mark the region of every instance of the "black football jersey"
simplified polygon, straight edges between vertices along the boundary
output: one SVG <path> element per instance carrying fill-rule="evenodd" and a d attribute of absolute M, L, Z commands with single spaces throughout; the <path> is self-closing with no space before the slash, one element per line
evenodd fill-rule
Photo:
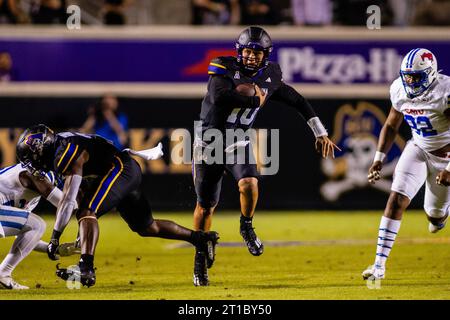
<path fill-rule="evenodd" d="M 202 103 L 200 117 L 203 129 L 215 128 L 219 130 L 241 128 L 245 130 L 252 126 L 259 110 L 259 99 L 254 97 L 245 97 L 240 95 L 236 92 L 230 93 L 235 96 L 229 99 L 224 99 L 221 94 L 224 91 L 229 91 L 244 83 L 252 83 L 258 85 L 267 95 L 265 103 L 282 84 L 282 73 L 278 64 L 273 62 L 269 62 L 268 66 L 260 70 L 257 74 L 252 77 L 243 73 L 235 57 L 220 57 L 212 60 L 208 68 L 208 73 L 210 76 L 208 83 L 208 91 Z"/>
<path fill-rule="evenodd" d="M 114 156 L 120 153 L 120 150 L 115 147 L 111 142 L 100 136 L 91 134 L 86 134 L 67 132 L 63 132 L 56 135 L 56 149 L 54 159 L 54 171 L 63 175 L 85 149 L 89 154 L 89 158 L 83 167 L 83 176 L 96 176 L 103 175 L 111 169 L 111 164 L 114 160 Z"/>

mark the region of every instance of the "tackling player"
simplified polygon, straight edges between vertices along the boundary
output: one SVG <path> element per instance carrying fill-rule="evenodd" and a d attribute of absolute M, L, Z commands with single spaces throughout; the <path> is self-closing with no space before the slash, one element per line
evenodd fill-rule
<path fill-rule="evenodd" d="M 205 253 L 211 264 L 214 260 L 215 248 L 219 235 L 215 232 L 192 231 L 171 221 L 153 219 L 150 204 L 141 191 L 141 183 L 142 175 L 140 166 L 128 153 L 137 154 L 134 150 L 119 150 L 109 141 L 97 135 L 92 135 L 68 132 L 64 132 L 56 134 L 43 124 L 28 128 L 21 136 L 17 144 L 17 155 L 22 164 L 31 172 L 40 175 L 47 171 L 52 170 L 66 177 L 63 192 L 63 197 L 58 206 L 54 228 L 48 250 L 49 258 L 54 259 L 61 235 L 71 216 L 83 177 L 92 177 L 82 189 L 82 195 L 76 215 L 78 220 L 81 245 L 81 257 L 79 262 L 80 276 L 80 282 L 88 287 L 94 285 L 96 281 L 94 266 L 94 255 L 99 233 L 97 218 L 116 208 L 132 230 L 145 237 L 156 237 L 188 241 L 195 246 L 197 250 Z M 66 269 L 60 269 L 56 274 L 66 280 L 72 271 Z"/>
<path fill-rule="evenodd" d="M 42 218 L 31 212 L 37 205 L 42 196 L 56 207 L 62 198 L 62 191 L 55 186 L 57 181 L 54 174 L 50 172 L 46 174 L 44 179 L 33 176 L 24 168 L 19 164 L 0 169 L 0 238 L 4 237 L 17 236 L 9 252 L 0 265 L 0 289 L 9 289 L 18 290 L 27 289 L 29 288 L 18 283 L 12 278 L 12 273 L 18 264 L 33 250 L 42 252 L 46 252 L 48 243 L 40 240 L 45 230 L 46 225 Z M 58 247 L 58 254 L 65 256 L 79 252 L 74 243 L 67 243 Z"/>
<path fill-rule="evenodd" d="M 385 265 L 400 228 L 403 213 L 424 183 L 426 184 L 424 206 L 429 222 L 429 231 L 435 233 L 444 227 L 447 220 L 450 201 L 449 189 L 445 187 L 450 185 L 450 166 L 449 162 L 450 142 L 449 122 L 450 118 L 450 77 L 438 73 L 436 57 L 431 51 L 419 47 L 409 52 L 404 58 L 401 65 L 400 76 L 392 84 L 390 90 L 390 96 L 392 104 L 388 117 L 381 131 L 373 164 L 369 170 L 368 178 L 369 182 L 374 183 L 380 178 L 383 162 L 393 143 L 403 119 L 408 123 L 412 132 L 412 138 L 407 144 L 403 151 L 395 170 L 391 191 L 380 225 L 379 229 L 375 263 L 362 273 L 364 279 L 376 280 L 385 278 Z"/>
<path fill-rule="evenodd" d="M 321 153 L 323 157 L 334 156 L 334 149 L 339 149 L 329 138 L 326 130 L 306 99 L 290 86 L 283 82 L 281 69 L 277 63 L 268 61 L 273 47 L 271 38 L 265 30 L 259 27 L 249 27 L 240 34 L 235 44 L 238 56 L 220 57 L 212 60 L 208 69 L 209 79 L 207 87 L 208 91 L 202 103 L 200 117 L 202 128 L 196 128 L 196 132 L 205 132 L 209 129 L 217 129 L 224 133 L 228 129 L 246 130 L 251 128 L 258 112 L 268 100 L 280 102 L 292 107 L 305 119 L 315 135 L 316 141 L 316 149 Z M 194 213 L 194 230 L 209 230 L 212 222 L 212 216 L 219 200 L 222 178 L 226 169 L 235 179 L 240 193 L 241 214 L 240 219 L 240 232 L 251 254 L 257 257 L 263 253 L 264 245 L 255 233 L 252 223 L 258 196 L 258 173 L 249 142 L 245 145 L 245 163 L 241 164 L 236 162 L 223 164 L 217 163 L 210 164 L 196 159 L 197 150 L 207 148 L 207 142 L 196 139 L 194 143 L 194 152 L 193 175 L 197 199 L 196 207 Z M 209 284 L 206 259 L 202 252 L 196 252 L 195 258 L 193 282 L 197 286 L 205 286 Z M 256 92 L 255 96 L 247 96 L 239 94 L 236 90 L 237 86 L 245 83 L 253 84 Z M 226 152 L 228 146 L 223 146 Z"/>

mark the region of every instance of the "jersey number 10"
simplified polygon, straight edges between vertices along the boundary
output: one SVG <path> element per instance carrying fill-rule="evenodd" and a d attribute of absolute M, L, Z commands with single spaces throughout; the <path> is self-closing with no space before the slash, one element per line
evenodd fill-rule
<path fill-rule="evenodd" d="M 253 121 L 259 109 L 260 108 L 244 108 L 246 109 L 240 108 L 234 108 L 230 115 L 228 117 L 226 122 L 235 124 L 239 117 L 240 124 L 245 125 L 250 125 Z M 239 116 L 239 114 L 242 109 L 243 111 Z"/>

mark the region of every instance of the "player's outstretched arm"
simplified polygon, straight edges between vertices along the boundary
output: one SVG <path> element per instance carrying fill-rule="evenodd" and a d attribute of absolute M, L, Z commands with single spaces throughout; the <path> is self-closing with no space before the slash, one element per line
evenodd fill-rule
<path fill-rule="evenodd" d="M 398 133 L 398 131 L 403 119 L 403 115 L 392 107 L 391 106 L 390 112 L 381 130 L 376 153 L 374 159 L 372 166 L 369 168 L 368 177 L 368 181 L 373 184 L 381 178 L 380 173 L 382 169 L 384 160 L 387 154 L 391 148 Z"/>
<path fill-rule="evenodd" d="M 63 197 L 58 206 L 56 214 L 56 219 L 51 239 L 48 246 L 47 253 L 51 260 L 56 260 L 59 258 L 56 254 L 59 244 L 59 240 L 64 230 L 67 225 L 74 210 L 77 204 L 76 201 L 77 195 L 82 181 L 83 167 L 84 163 L 88 161 L 90 155 L 84 150 L 77 159 L 71 165 L 65 173 L 66 177 L 63 190 Z"/>
<path fill-rule="evenodd" d="M 281 84 L 281 85 L 273 95 L 272 99 L 283 103 L 295 108 L 302 117 L 306 120 L 308 125 L 314 133 L 316 139 L 315 144 L 316 149 L 325 159 L 329 156 L 334 157 L 334 150 L 341 150 L 337 145 L 328 138 L 328 133 L 317 115 L 308 101 L 292 87 L 284 83 Z"/>

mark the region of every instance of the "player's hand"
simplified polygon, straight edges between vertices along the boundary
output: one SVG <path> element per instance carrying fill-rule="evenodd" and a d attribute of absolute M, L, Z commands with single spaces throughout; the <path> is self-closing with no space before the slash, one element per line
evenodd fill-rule
<path fill-rule="evenodd" d="M 368 176 L 368 182 L 372 184 L 373 184 L 378 180 L 380 179 L 380 173 L 383 166 L 383 163 L 380 161 L 375 161 L 369 169 Z"/>
<path fill-rule="evenodd" d="M 262 107 L 266 99 L 266 95 L 265 92 L 263 92 L 259 86 L 255 84 L 255 89 L 256 93 L 255 95 L 259 97 L 260 101 L 260 107 Z"/>
<path fill-rule="evenodd" d="M 447 187 L 450 186 L 450 172 L 444 169 L 444 170 L 440 172 L 436 178 L 436 182 L 438 185 Z"/>
<path fill-rule="evenodd" d="M 59 255 L 57 255 L 58 248 L 59 244 L 59 240 L 57 239 L 51 239 L 47 247 L 47 251 L 48 257 L 52 260 L 59 260 Z"/>
<path fill-rule="evenodd" d="M 333 158 L 335 158 L 334 151 L 334 150 L 338 150 L 341 151 L 341 149 L 332 141 L 327 137 L 329 136 L 321 136 L 316 138 L 315 144 L 315 148 L 317 152 L 321 154 L 323 158 L 328 158 L 329 154 Z"/>

